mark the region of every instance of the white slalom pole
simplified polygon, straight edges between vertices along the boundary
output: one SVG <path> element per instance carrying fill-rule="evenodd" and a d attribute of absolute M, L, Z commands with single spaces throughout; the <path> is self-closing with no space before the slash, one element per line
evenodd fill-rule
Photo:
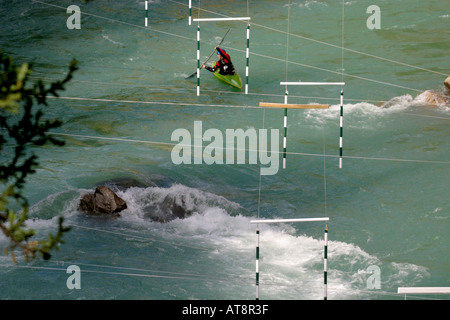
<path fill-rule="evenodd" d="M 189 17 L 188 24 L 191 25 L 192 23 L 192 0 L 189 0 Z"/>
<path fill-rule="evenodd" d="M 326 228 L 324 232 L 324 243 L 325 241 L 324 248 L 324 300 L 327 300 L 327 261 L 328 243 L 328 229 Z"/>
<path fill-rule="evenodd" d="M 288 112 L 286 107 L 284 110 L 284 128 L 283 147 L 283 169 L 286 169 L 286 161 L 287 143 L 287 112 Z M 284 104 L 288 104 L 288 92 L 287 90 L 285 91 Z"/>
<path fill-rule="evenodd" d="M 247 27 L 247 39 L 246 58 L 246 79 L 245 90 L 245 94 L 248 94 L 249 75 L 249 54 L 250 36 L 250 24 L 248 24 Z"/>
<path fill-rule="evenodd" d="M 256 254 L 256 300 L 259 300 L 259 285 L 260 281 L 259 266 L 259 258 L 260 252 L 259 248 L 260 242 L 260 231 L 258 226 L 260 223 L 267 224 L 277 223 L 304 222 L 311 222 L 330 221 L 329 217 L 322 217 L 320 218 L 307 218 L 285 219 L 275 219 L 251 220 L 250 223 L 253 224 L 257 224 L 256 233 L 257 237 Z M 328 230 L 326 226 L 325 231 L 324 259 L 324 300 L 327 300 L 327 264 Z"/>
<path fill-rule="evenodd" d="M 343 148 L 343 98 L 344 94 L 343 89 L 341 89 L 340 100 L 340 129 L 339 148 L 339 168 L 342 168 L 342 164 Z"/>
<path fill-rule="evenodd" d="M 200 26 L 198 23 L 197 34 L 197 96 L 201 95 L 200 94 L 200 72 L 201 68 L 200 57 Z"/>
<path fill-rule="evenodd" d="M 256 231 L 257 238 L 256 253 L 256 300 L 259 300 L 259 242 L 260 238 L 259 237 L 260 232 L 258 228 Z"/>
<path fill-rule="evenodd" d="M 145 25 L 147 28 L 148 24 L 148 1 L 145 1 L 145 9 L 146 13 L 145 20 Z"/>

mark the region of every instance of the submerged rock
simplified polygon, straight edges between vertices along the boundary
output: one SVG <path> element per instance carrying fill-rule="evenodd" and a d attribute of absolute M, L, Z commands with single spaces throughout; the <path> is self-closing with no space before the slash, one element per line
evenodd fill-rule
<path fill-rule="evenodd" d="M 188 208 L 188 207 L 184 198 L 178 199 L 174 196 L 170 195 L 167 195 L 162 202 L 156 204 L 150 208 L 149 212 L 147 212 L 146 217 L 151 219 L 154 221 L 164 223 L 171 221 L 175 219 L 184 219 L 192 215 L 194 212 L 193 210 Z"/>
<path fill-rule="evenodd" d="M 79 205 L 79 210 L 89 215 L 104 216 L 111 216 L 118 217 L 120 212 L 128 208 L 126 201 L 121 198 L 110 188 L 102 185 L 97 187 L 94 193 L 87 193 L 82 195 Z M 182 197 L 178 197 L 175 195 L 169 194 L 158 201 L 153 202 L 150 206 L 144 208 L 146 218 L 150 219 L 156 222 L 165 223 L 177 219 L 183 219 L 192 215 L 194 211 L 186 202 L 186 200 Z M 122 187 L 126 191 L 126 189 Z"/>
<path fill-rule="evenodd" d="M 127 208 L 126 202 L 114 193 L 110 188 L 103 186 L 98 186 L 93 194 L 84 194 L 80 201 L 79 209 L 84 212 L 95 215 L 118 215 L 120 211 L 121 211 Z"/>
<path fill-rule="evenodd" d="M 450 105 L 450 96 L 443 93 L 436 92 L 431 90 L 428 90 L 423 93 L 420 96 L 427 105 L 436 106 L 443 106 Z"/>
<path fill-rule="evenodd" d="M 436 106 L 450 106 L 450 77 L 447 77 L 444 81 L 445 90 L 442 92 L 435 92 L 437 91 L 428 90 L 424 92 L 420 95 L 419 96 L 427 105 Z"/>
<path fill-rule="evenodd" d="M 94 193 L 90 193 L 82 194 L 81 199 L 78 200 L 78 210 L 83 213 L 93 216 L 100 217 L 116 217 L 120 216 L 119 212 L 126 209 L 123 214 L 161 223 L 166 223 L 178 219 L 185 219 L 190 217 L 195 214 L 202 214 L 207 208 L 227 206 L 227 210 L 235 210 L 234 203 L 232 205 L 224 198 L 192 188 L 177 184 L 172 184 L 172 180 L 161 176 L 159 179 L 151 179 L 162 185 L 170 185 L 170 187 L 164 186 L 159 186 L 155 187 L 155 182 L 150 186 L 146 183 L 130 178 L 117 179 L 106 181 L 96 188 Z"/>

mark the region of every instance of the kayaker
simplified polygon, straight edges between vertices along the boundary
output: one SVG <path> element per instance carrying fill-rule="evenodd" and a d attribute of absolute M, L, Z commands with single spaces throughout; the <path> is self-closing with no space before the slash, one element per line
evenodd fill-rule
<path fill-rule="evenodd" d="M 204 68 L 211 72 L 215 72 L 218 68 L 219 69 L 219 73 L 223 75 L 234 75 L 235 73 L 235 69 L 231 61 L 231 58 L 229 54 L 227 54 L 225 50 L 218 47 L 215 47 L 218 56 L 218 60 L 214 67 L 209 67 L 202 64 L 202 68 Z"/>

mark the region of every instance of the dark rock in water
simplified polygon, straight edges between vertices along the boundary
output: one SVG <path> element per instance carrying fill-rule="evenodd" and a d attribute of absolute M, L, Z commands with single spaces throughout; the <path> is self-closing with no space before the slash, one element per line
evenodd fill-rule
<path fill-rule="evenodd" d="M 168 178 L 163 176 L 152 176 L 152 180 L 146 178 L 146 182 L 132 178 L 125 177 L 107 181 L 104 181 L 101 185 L 97 186 L 94 193 L 83 194 L 79 203 L 79 210 L 93 216 L 114 217 L 118 217 L 120 212 L 127 208 L 127 203 L 115 193 L 121 192 L 134 199 L 135 204 L 144 218 L 152 220 L 156 222 L 165 223 L 177 219 L 184 219 L 189 217 L 193 214 L 198 211 L 195 204 L 193 204 L 191 198 L 182 194 L 174 193 L 169 191 L 169 194 L 161 190 L 171 186 L 173 181 Z"/>
<path fill-rule="evenodd" d="M 118 215 L 119 212 L 127 208 L 126 202 L 118 196 L 110 189 L 104 186 L 100 186 L 96 188 L 96 189 L 94 194 L 84 194 L 80 201 L 79 209 L 89 214 L 98 215 Z"/>
<path fill-rule="evenodd" d="M 91 213 L 95 211 L 95 198 L 94 194 L 83 194 L 79 204 L 79 210 L 80 210 L 87 213 Z"/>
<path fill-rule="evenodd" d="M 177 218 L 182 219 L 186 218 L 190 216 L 194 213 L 192 210 L 188 209 L 184 199 L 183 198 L 178 201 L 174 196 L 167 195 L 162 202 L 157 204 L 152 208 L 151 213 L 147 214 L 147 217 L 157 222 L 161 222 L 163 223 L 168 222 Z"/>

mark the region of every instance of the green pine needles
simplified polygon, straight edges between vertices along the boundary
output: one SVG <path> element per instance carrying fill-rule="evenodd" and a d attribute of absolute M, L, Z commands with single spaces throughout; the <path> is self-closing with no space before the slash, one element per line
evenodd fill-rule
<path fill-rule="evenodd" d="M 0 229 L 9 240 L 9 245 L 4 249 L 4 253 L 11 255 L 12 260 L 16 262 L 16 250 L 22 251 L 26 262 L 39 256 L 46 260 L 51 258 L 51 250 L 56 249 L 64 242 L 61 236 L 71 228 L 63 226 L 63 216 L 59 217 L 58 228 L 55 234 L 49 234 L 47 239 L 37 240 L 32 239 L 35 234 L 34 230 L 25 226 L 28 216 L 29 203 L 23 192 L 27 176 L 35 173 L 35 169 L 38 165 L 38 157 L 32 152 L 31 147 L 52 144 L 58 146 L 64 146 L 64 141 L 56 138 L 49 133 L 50 130 L 60 127 L 63 123 L 58 119 L 44 120 L 44 112 L 39 106 L 47 106 L 47 95 L 58 96 L 58 91 L 63 91 L 77 69 L 77 63 L 75 59 L 70 63 L 68 72 L 63 80 L 46 85 L 40 80 L 30 86 L 27 86 L 32 67 L 28 64 L 16 65 L 12 59 L 0 51 Z"/>

